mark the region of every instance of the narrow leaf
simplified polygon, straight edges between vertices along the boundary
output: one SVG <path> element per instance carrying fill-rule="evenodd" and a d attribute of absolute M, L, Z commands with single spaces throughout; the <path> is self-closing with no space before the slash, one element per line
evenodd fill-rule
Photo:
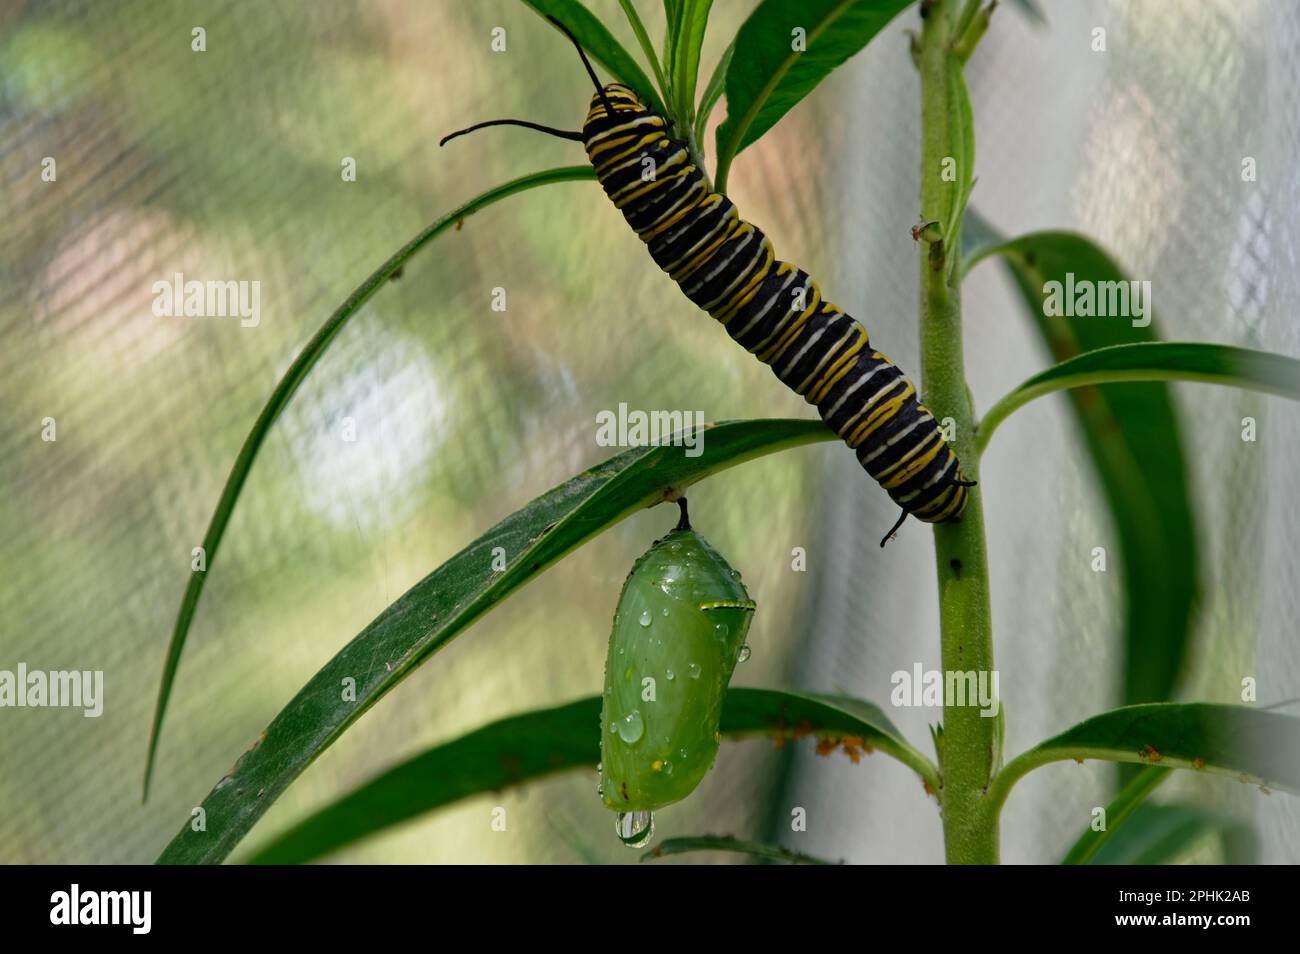
<path fill-rule="evenodd" d="M 484 534 L 393 603 L 319 671 L 273 721 L 261 738 L 240 760 L 232 776 L 218 783 L 203 803 L 209 824 L 207 832 L 193 832 L 188 825 L 163 854 L 162 861 L 217 861 L 222 860 L 288 785 L 355 720 L 421 663 L 489 609 L 572 550 L 628 515 L 680 492 L 703 477 L 751 459 L 791 447 L 836 438 L 821 421 L 761 420 L 717 424 L 705 429 L 702 454 L 688 458 L 678 446 L 637 447 L 604 462 L 549 491 Z M 504 548 L 509 563 L 503 572 L 492 571 L 493 548 Z M 346 679 L 354 687 L 355 701 L 342 698 Z"/>
<path fill-rule="evenodd" d="M 1222 844 L 1225 862 L 1229 864 L 1257 864 L 1258 842 L 1253 829 L 1247 824 L 1199 806 L 1180 804 L 1144 804 L 1137 809 L 1128 823 L 1086 863 L 1096 865 L 1151 865 L 1172 864 L 1182 859 L 1191 848 L 1211 837 L 1217 837 Z"/>
<path fill-rule="evenodd" d="M 685 0 L 664 0 L 665 28 L 662 56 L 663 70 L 667 78 L 665 86 L 665 97 L 671 101 L 672 64 L 675 58 L 675 48 L 677 41 L 677 37 L 681 27 L 681 14 Z"/>
<path fill-rule="evenodd" d="M 552 774 L 595 765 L 599 759 L 600 696 L 592 696 L 561 706 L 509 717 L 417 755 L 392 768 L 306 818 L 252 856 L 251 863 L 301 863 L 324 856 L 344 846 L 467 797 L 543 778 Z M 908 744 L 879 709 L 861 701 L 796 693 L 738 688 L 730 690 L 724 702 L 720 731 L 729 739 L 761 736 L 786 738 L 798 734 L 854 736 L 913 767 L 934 787 L 938 782 L 934 767 Z"/>
<path fill-rule="evenodd" d="M 620 4 L 631 26 L 644 55 L 650 63 L 655 74 L 659 89 L 665 101 L 670 101 L 670 89 L 665 80 L 665 75 L 660 65 L 658 56 L 655 51 L 645 28 L 631 0 L 620 0 Z"/>
<path fill-rule="evenodd" d="M 739 840 L 733 836 L 707 836 L 669 838 L 640 857 L 643 862 L 669 856 L 700 851 L 721 851 L 745 854 L 766 860 L 808 865 L 828 865 L 842 863 L 829 861 L 800 853 L 775 845 Z"/>
<path fill-rule="evenodd" d="M 1127 704 L 1171 699 L 1187 658 L 1198 569 L 1196 526 L 1189 493 L 1181 425 L 1165 382 L 1075 388 L 1068 392 L 1071 409 L 1078 424 L 1111 515 L 1120 550 L 1125 601 L 1124 650 L 1120 700 Z M 1045 301 L 1065 294 L 1069 288 L 1105 288 L 1128 279 L 1103 250 L 1083 236 L 1066 232 L 1040 232 L 996 244 L 983 244 L 967 263 L 997 254 L 1006 263 L 1035 329 L 1055 363 L 1109 346 L 1157 340 L 1148 300 L 1146 317 L 1078 318 L 1046 313 Z M 977 240 L 993 230 L 972 211 L 966 214 Z"/>
<path fill-rule="evenodd" d="M 716 131 L 718 191 L 723 191 L 733 156 L 757 140 L 836 68 L 867 45 L 912 0 L 763 0 L 739 30 L 734 43 L 736 51 L 726 75 L 727 118 Z"/>
<path fill-rule="evenodd" d="M 1104 828 L 1095 831 L 1089 824 L 1060 863 L 1067 865 L 1087 864 L 1101 847 L 1118 832 L 1122 830 L 1125 823 L 1153 791 L 1170 776 L 1171 770 L 1154 765 L 1149 765 L 1134 776 L 1104 810 Z"/>
<path fill-rule="evenodd" d="M 1243 706 L 1202 703 L 1157 703 L 1123 707 L 1094 716 L 1016 757 L 995 777 L 988 793 L 988 811 L 997 812 L 1014 784 L 1032 769 L 1055 761 L 1097 759 L 1165 768 L 1179 768 L 1233 777 L 1268 790 L 1276 788 L 1300 794 L 1300 718 Z"/>
<path fill-rule="evenodd" d="M 684 0 L 679 15 L 679 23 L 673 48 L 672 81 L 674 108 L 674 119 L 680 120 L 684 127 L 683 132 L 690 128 L 695 118 L 695 96 L 701 50 L 707 26 L 712 0 Z"/>
<path fill-rule="evenodd" d="M 708 119 L 720 98 L 723 92 L 725 79 L 735 49 L 734 43 L 728 47 L 716 65 L 713 73 L 703 93 L 695 122 L 696 140 L 702 144 Z"/>
<path fill-rule="evenodd" d="M 1068 389 L 1137 381 L 1188 381 L 1235 387 L 1300 400 L 1300 361 L 1272 353 L 1211 343 L 1148 342 L 1113 346 L 1083 353 L 1031 377 L 995 404 L 980 421 L 978 443 L 983 451 L 998 425 L 1017 409 L 1044 395 Z"/>
<path fill-rule="evenodd" d="M 144 780 L 144 796 L 147 800 L 161 729 L 185 641 L 205 583 L 237 501 L 265 437 L 304 380 L 346 323 L 408 260 L 440 234 L 497 201 L 523 191 L 556 182 L 594 180 L 594 171 L 588 166 L 574 166 L 524 176 L 480 195 L 427 227 L 394 254 L 353 291 L 309 341 L 277 383 L 244 442 L 224 486 L 203 541 L 207 570 L 190 575 L 164 662 L 147 753 Z"/>

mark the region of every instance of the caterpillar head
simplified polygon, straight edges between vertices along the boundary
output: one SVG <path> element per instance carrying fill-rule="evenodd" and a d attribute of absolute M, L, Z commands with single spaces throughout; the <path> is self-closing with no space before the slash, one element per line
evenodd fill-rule
<path fill-rule="evenodd" d="M 621 84 L 608 84 L 593 94 L 584 126 L 584 136 L 640 116 L 651 115 L 648 107 L 631 88 Z M 611 123 L 610 109 L 613 115 Z"/>

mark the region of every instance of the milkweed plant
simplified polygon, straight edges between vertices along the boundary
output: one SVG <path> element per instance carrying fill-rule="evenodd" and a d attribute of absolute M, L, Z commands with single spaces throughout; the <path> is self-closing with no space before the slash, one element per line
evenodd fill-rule
<path fill-rule="evenodd" d="M 578 0 L 521 0 L 579 49 L 596 88 L 582 133 L 508 121 L 585 144 L 588 163 L 537 172 L 491 188 L 429 225 L 373 272 L 323 324 L 280 379 L 243 444 L 216 506 L 180 608 L 164 664 L 145 768 L 146 799 L 167 705 L 193 616 L 245 480 L 271 427 L 346 323 L 436 239 L 485 207 L 558 182 L 598 181 L 686 294 L 820 410 L 824 421 L 769 419 L 690 424 L 664 440 L 632 447 L 546 492 L 478 537 L 394 602 L 309 680 L 191 814 L 158 860 L 165 863 L 220 863 L 302 771 L 380 698 L 482 615 L 576 548 L 642 508 L 677 501 L 681 515 L 629 570 L 612 620 L 603 694 L 501 720 L 411 757 L 288 828 L 252 856 L 260 862 L 305 862 L 459 799 L 565 770 L 598 771 L 598 797 L 611 811 L 617 837 L 637 848 L 651 841 L 654 811 L 692 795 L 726 738 L 815 739 L 819 751 L 880 752 L 916 773 L 919 810 L 938 810 L 949 863 L 997 863 L 1000 813 L 1015 783 L 1048 762 L 1089 759 L 1119 763 L 1117 792 L 1059 846 L 1065 864 L 1124 859 L 1163 808 L 1146 799 L 1174 770 L 1230 776 L 1265 790 L 1300 791 L 1300 718 L 1256 703 L 1252 678 L 1244 678 L 1240 705 L 1174 702 L 1197 573 L 1178 426 L 1165 382 L 1191 380 L 1300 399 L 1300 361 L 1222 344 L 1161 341 L 1151 320 L 1149 296 L 1094 241 L 1070 231 L 1044 231 L 1006 239 L 969 206 L 976 166 L 974 123 L 963 70 L 996 18 L 994 0 L 760 0 L 701 85 L 701 52 L 713 0 L 664 0 L 663 44 L 657 49 L 632 0 L 618 0 L 637 45 L 632 53 Z M 728 689 L 733 669 L 749 654 L 745 632 L 762 596 L 691 526 L 686 490 L 734 465 L 838 436 L 856 449 L 865 469 L 909 512 L 932 523 L 940 628 L 942 717 L 926 746 L 906 737 L 868 700 L 779 689 Z M 912 17 L 911 54 L 920 88 L 919 202 L 914 228 L 921 364 L 911 381 L 874 349 L 861 326 L 826 301 L 799 270 L 776 260 L 767 239 L 738 217 L 726 194 L 735 159 L 897 17 Z M 1057 391 L 1068 401 L 1118 527 L 1128 590 L 1123 703 L 1015 755 L 1003 752 L 1005 713 L 990 694 L 997 686 L 980 464 L 999 425 L 1028 402 Z M 1005 266 L 1054 362 L 977 415 L 965 377 L 961 287 L 970 270 L 988 258 Z M 725 849 L 769 860 L 816 863 L 813 856 L 739 835 L 668 839 L 645 856 Z M 1233 822 L 1206 813 L 1189 818 L 1176 848 L 1207 834 L 1237 846 Z M 1075 322 L 1075 315 L 1130 316 L 1131 321 Z M 1042 16 L 1033 0 L 1020 0 L 1013 15 Z M 725 103 L 708 155 L 708 120 Z"/>

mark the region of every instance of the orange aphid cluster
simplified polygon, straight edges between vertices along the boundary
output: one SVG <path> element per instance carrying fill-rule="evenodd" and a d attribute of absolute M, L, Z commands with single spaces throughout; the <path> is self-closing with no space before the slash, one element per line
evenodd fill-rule
<path fill-rule="evenodd" d="M 829 756 L 838 748 L 842 749 L 845 755 L 855 764 L 859 763 L 863 754 L 870 755 L 874 748 L 860 737 L 854 736 L 846 736 L 841 738 L 822 737 L 818 742 L 816 749 L 816 753 L 821 756 Z"/>
<path fill-rule="evenodd" d="M 845 755 L 855 764 L 859 763 L 863 755 L 869 755 L 874 751 L 873 746 L 858 736 L 847 736 L 839 737 L 823 736 L 818 739 L 815 753 L 820 756 L 829 756 L 838 749 L 842 749 Z M 788 738 L 796 741 L 812 733 L 814 725 L 808 720 L 801 720 L 788 729 L 783 719 L 777 725 L 773 740 L 774 747 L 778 749 L 783 748 Z"/>

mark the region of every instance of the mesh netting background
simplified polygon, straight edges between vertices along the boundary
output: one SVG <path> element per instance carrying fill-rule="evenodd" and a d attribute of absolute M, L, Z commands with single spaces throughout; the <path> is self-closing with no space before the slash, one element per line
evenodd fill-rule
<path fill-rule="evenodd" d="M 591 92 L 571 48 L 518 2 L 0 3 L 0 668 L 104 669 L 105 715 L 87 720 L 74 710 L 0 709 L 0 862 L 148 861 L 303 682 L 393 599 L 494 522 L 609 452 L 595 444 L 594 413 L 619 406 L 702 410 L 710 420 L 810 413 L 678 296 L 591 183 L 560 185 L 508 199 L 440 239 L 351 321 L 269 435 L 214 565 L 177 680 L 151 801 L 140 805 L 140 777 L 162 658 L 192 558 L 237 450 L 271 389 L 304 342 L 365 275 L 425 224 L 480 191 L 519 174 L 583 161 L 576 145 L 503 129 L 437 149 L 439 136 L 475 120 L 512 114 L 571 129 Z M 1069 226 L 1097 236 L 1136 276 L 1152 280 L 1163 335 L 1300 353 L 1296 302 L 1300 8 L 1287 2 L 1047 3 L 1048 27 L 1003 8 L 968 70 L 978 135 L 976 206 L 1006 233 Z M 820 445 L 747 464 L 691 491 L 697 526 L 738 566 L 761 603 L 737 685 L 794 685 L 887 700 L 891 671 L 939 665 L 930 533 L 912 523 L 882 556 L 875 544 L 896 513 L 840 447 Z M 915 258 L 917 85 L 905 46 L 909 12 L 737 162 L 730 189 L 737 202 L 907 369 L 917 369 Z M 1121 598 L 1114 574 L 1092 574 L 1087 555 L 1114 536 L 1065 402 L 1048 398 L 1004 426 L 984 463 L 998 657 L 1012 753 L 1115 702 Z M 575 553 L 460 637 L 366 715 L 281 798 L 235 857 L 396 760 L 497 717 L 598 692 L 610 617 L 626 567 L 673 518 L 658 510 L 638 515 Z M 1294 639 L 1300 419 L 1287 403 L 1217 388 L 1174 387 L 1188 434 L 1205 569 L 1187 697 L 1234 702 L 1242 674 L 1259 674 L 1261 704 L 1300 695 L 1300 655 Z M 939 861 L 939 817 L 909 771 L 879 756 L 858 765 L 752 742 L 727 747 L 696 797 L 660 815 L 659 834 L 778 834 L 795 848 L 858 861 Z M 628 861 L 585 773 L 469 800 L 333 856 L 352 861 Z M 1015 790 L 1003 822 L 1008 861 L 1055 861 L 1114 782 L 1104 766 L 1067 764 L 1037 771 Z M 985 264 L 966 283 L 968 368 L 982 408 L 1046 362 L 1004 276 Z M 1166 790 L 1255 820 L 1269 861 L 1300 858 L 1300 814 L 1291 798 L 1200 776 Z M 261 323 L 154 317 L 152 284 L 174 276 L 261 282 Z M 703 60 L 710 67 L 753 4 L 717 0 Z M 902 709 L 889 714 L 924 749 L 933 712 Z M 632 47 L 617 3 L 590 5 Z M 781 821 L 795 804 L 808 809 L 808 832 L 795 836 Z M 1259 182 L 1240 182 L 1241 156 L 1258 158 Z M 1239 440 L 1244 416 L 1261 422 L 1257 444 Z M 790 572 L 794 546 L 809 549 L 808 572 Z M 1088 48 L 1094 26 L 1108 29 L 1107 53 Z M 494 806 L 507 807 L 508 832 L 490 831 Z M 193 27 L 206 29 L 207 53 L 190 52 Z M 507 29 L 507 53 L 489 50 L 495 26 Z M 659 36 L 660 4 L 638 4 Z M 57 442 L 40 440 L 45 417 L 57 420 Z M 344 156 L 356 159 L 357 182 L 339 176 Z M 44 157 L 56 159 L 57 181 L 40 180 Z M 507 311 L 492 311 L 492 289 L 506 289 Z"/>

